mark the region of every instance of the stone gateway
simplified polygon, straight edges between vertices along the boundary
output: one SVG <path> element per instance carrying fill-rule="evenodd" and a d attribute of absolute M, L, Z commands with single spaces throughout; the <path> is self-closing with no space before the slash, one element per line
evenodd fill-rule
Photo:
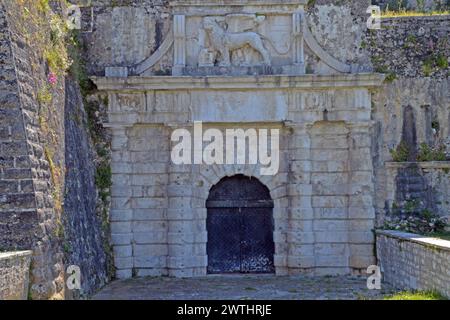
<path fill-rule="evenodd" d="M 207 215 L 207 224 L 208 240 L 207 244 L 208 264 L 208 273 L 274 273 L 273 210 L 273 203 L 268 189 L 258 181 L 241 175 L 224 179 L 212 188 L 206 205 L 208 210 Z"/>
<path fill-rule="evenodd" d="M 306 23 L 304 9 L 305 1 L 175 1 L 171 2 L 173 28 L 160 50 L 138 65 L 127 67 L 107 67 L 105 77 L 93 78 L 99 88 L 109 94 L 109 123 L 113 136 L 113 179 L 111 223 L 117 278 L 168 275 L 178 277 L 202 276 L 211 273 L 274 273 L 281 275 L 304 273 L 317 275 L 358 274 L 374 263 L 374 188 L 371 152 L 371 91 L 382 83 L 384 76 L 376 74 L 352 72 L 358 67 L 344 64 L 333 57 L 319 46 Z M 172 131 L 181 128 L 195 129 L 193 124 L 202 121 L 204 129 L 277 129 L 280 133 L 280 168 L 275 176 L 261 176 L 259 164 L 209 165 L 177 165 L 171 162 L 171 152 L 176 143 L 171 140 Z M 173 76 L 155 76 L 150 68 L 165 55 L 173 56 Z M 218 37 L 215 31 L 230 36 Z"/>

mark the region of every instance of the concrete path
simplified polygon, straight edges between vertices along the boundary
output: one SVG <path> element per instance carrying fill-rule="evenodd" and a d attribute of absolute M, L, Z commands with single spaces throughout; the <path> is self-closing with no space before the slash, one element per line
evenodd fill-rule
<path fill-rule="evenodd" d="M 285 277 L 277 277 L 270 275 L 238 275 L 234 276 L 212 276 L 190 279 L 158 278 L 144 278 L 116 281 L 110 284 L 93 297 L 94 300 L 190 300 L 254 300 L 258 299 L 267 300 L 329 300 L 382 299 L 385 295 L 393 292 L 392 288 L 384 286 L 381 291 L 372 291 L 367 289 L 365 277 L 309 277 L 305 276 Z"/>

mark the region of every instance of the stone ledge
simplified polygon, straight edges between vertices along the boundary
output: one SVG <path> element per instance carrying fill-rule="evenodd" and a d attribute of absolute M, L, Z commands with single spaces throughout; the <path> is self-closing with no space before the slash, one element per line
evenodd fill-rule
<path fill-rule="evenodd" d="M 252 5 L 256 5 L 258 6 L 263 5 L 267 6 L 268 5 L 278 5 L 280 4 L 285 5 L 289 4 L 294 5 L 298 5 L 307 4 L 307 0 L 272 0 L 263 2 L 262 4 L 260 0 L 233 0 L 235 1 L 217 0 L 212 1 L 210 0 L 207 1 L 203 0 L 170 0 L 170 6 L 226 6 L 228 7 L 233 6 Z"/>
<path fill-rule="evenodd" d="M 91 77 L 100 90 L 115 91 L 129 91 L 134 92 L 138 91 L 161 90 L 208 90 L 249 89 L 253 90 L 257 89 L 261 90 L 276 89 L 301 89 L 308 90 L 332 88 L 354 88 L 358 87 L 371 88 L 381 86 L 385 78 L 385 75 L 373 73 L 361 73 L 359 74 L 314 75 L 292 76 L 281 75 L 259 76 L 205 76 L 201 77 L 179 76 L 174 76 L 130 77 L 126 78 L 114 77 Z"/>
<path fill-rule="evenodd" d="M 28 296 L 29 284 L 29 277 L 32 251 L 19 251 L 17 252 L 8 252 L 0 253 L 0 300 L 26 300 Z"/>
<path fill-rule="evenodd" d="M 431 237 L 424 236 L 416 234 L 399 231 L 387 230 L 376 230 L 376 234 L 379 235 L 395 238 L 401 240 L 409 241 L 415 243 L 429 247 L 441 249 L 446 251 L 450 251 L 450 241 Z"/>
<path fill-rule="evenodd" d="M 386 168 L 390 168 L 394 169 L 405 168 L 413 165 L 417 165 L 419 168 L 426 169 L 450 169 L 450 161 L 431 161 L 429 162 L 385 162 L 385 164 Z"/>
<path fill-rule="evenodd" d="M 27 257 L 31 257 L 32 255 L 32 251 L 19 251 L 17 252 L 0 252 L 0 260 L 4 260 L 12 258 Z"/>

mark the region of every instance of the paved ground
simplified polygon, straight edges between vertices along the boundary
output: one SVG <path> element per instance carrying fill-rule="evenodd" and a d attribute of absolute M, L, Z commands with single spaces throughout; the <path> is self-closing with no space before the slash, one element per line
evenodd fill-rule
<path fill-rule="evenodd" d="M 94 300 L 187 300 L 203 300 L 207 299 L 216 300 L 254 300 L 258 299 L 269 300 L 328 300 L 379 299 L 392 292 L 391 288 L 385 286 L 381 291 L 371 291 L 366 288 L 366 278 L 360 277 L 309 277 L 305 276 L 287 277 L 277 277 L 264 275 L 240 276 L 210 276 L 202 278 L 188 279 L 158 278 L 145 278 L 116 281 L 106 287 L 93 297 Z"/>

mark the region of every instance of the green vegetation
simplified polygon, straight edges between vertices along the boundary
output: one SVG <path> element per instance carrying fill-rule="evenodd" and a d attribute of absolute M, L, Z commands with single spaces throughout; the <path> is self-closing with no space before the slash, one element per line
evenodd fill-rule
<path fill-rule="evenodd" d="M 423 63 L 422 67 L 422 71 L 424 75 L 424 76 L 428 77 L 432 74 L 433 70 L 433 64 L 431 59 L 429 58 L 427 58 Z"/>
<path fill-rule="evenodd" d="M 404 211 L 407 213 L 414 213 L 420 205 L 420 201 L 418 199 L 414 199 L 412 200 L 407 200 L 404 206 Z M 424 215 L 427 216 L 429 215 Z"/>
<path fill-rule="evenodd" d="M 386 83 L 390 83 L 394 81 L 397 77 L 397 75 L 393 72 L 388 72 L 386 77 L 385 80 Z"/>
<path fill-rule="evenodd" d="M 53 97 L 53 96 L 48 85 L 46 84 L 40 88 L 37 94 L 37 98 L 39 103 L 42 105 L 49 105 L 52 103 Z"/>
<path fill-rule="evenodd" d="M 426 234 L 426 236 L 437 238 L 450 241 L 450 232 L 444 231 L 440 232 L 438 232 L 430 233 Z"/>
<path fill-rule="evenodd" d="M 445 55 L 441 54 L 438 54 L 437 58 L 436 56 L 436 63 L 439 68 L 443 69 L 447 69 L 449 66 L 448 59 Z"/>
<path fill-rule="evenodd" d="M 399 10 L 401 11 L 389 10 L 389 9 L 382 12 L 382 18 L 386 18 L 405 17 L 409 17 L 428 16 L 432 16 L 449 15 L 450 11 L 446 10 L 440 11 L 422 12 L 418 11 L 410 11 L 405 9 Z"/>
<path fill-rule="evenodd" d="M 307 7 L 311 7 L 315 5 L 316 0 L 308 0 L 307 5 Z"/>
<path fill-rule="evenodd" d="M 422 69 L 424 75 L 426 76 L 430 76 L 431 74 L 439 69 L 443 70 L 448 68 L 449 67 L 448 60 L 447 56 L 446 56 L 441 53 L 436 53 L 438 54 L 433 54 L 428 56 L 423 62 Z"/>
<path fill-rule="evenodd" d="M 390 295 L 384 298 L 384 300 L 449 300 L 441 294 L 437 292 L 431 291 L 417 291 L 413 292 L 405 291 L 406 292 L 395 293 L 397 294 Z"/>
<path fill-rule="evenodd" d="M 108 197 L 109 193 L 105 193 L 105 191 L 103 190 L 109 189 L 112 185 L 112 173 L 111 166 L 107 163 L 101 163 L 97 168 L 95 179 L 96 185 L 99 188 L 102 201 L 106 202 Z"/>
<path fill-rule="evenodd" d="M 390 152 L 394 162 L 404 162 L 408 161 L 408 159 L 410 151 L 408 145 L 407 146 L 406 142 L 403 141 L 396 147 L 398 148 L 390 150 Z"/>
<path fill-rule="evenodd" d="M 70 34 L 68 41 L 69 52 L 70 58 L 72 63 L 69 70 L 69 74 L 78 82 L 82 95 L 84 98 L 89 94 L 95 91 L 95 86 L 89 77 L 86 71 L 86 62 L 83 56 L 84 47 L 82 41 L 80 41 L 80 34 L 78 30 L 73 30 Z"/>
<path fill-rule="evenodd" d="M 54 236 L 61 238 L 65 235 L 61 220 L 61 216 L 63 209 L 63 183 L 65 168 L 59 158 L 63 138 L 58 130 L 58 124 L 60 120 L 57 116 L 60 112 L 59 98 L 64 95 L 64 78 L 70 65 L 66 44 L 68 29 L 63 17 L 52 11 L 48 0 L 15 0 L 18 9 L 14 23 L 27 49 L 33 52 L 31 66 L 31 76 L 36 80 L 36 99 L 39 104 L 38 115 L 40 130 L 40 137 L 44 144 L 44 155 L 49 167 L 51 182 L 50 192 L 52 196 L 55 213 L 55 225 Z"/>
<path fill-rule="evenodd" d="M 434 161 L 446 161 L 446 159 L 445 146 L 441 146 L 433 148 L 426 144 L 427 143 L 421 143 L 419 153 L 417 157 L 417 161 L 421 162 Z"/>
<path fill-rule="evenodd" d="M 438 215 L 428 208 L 424 209 L 420 207 L 423 205 L 420 199 L 416 199 L 403 202 L 399 204 L 395 203 L 392 204 L 391 213 L 385 220 L 383 228 L 385 230 L 399 230 L 412 233 L 426 235 L 441 235 L 446 236 L 446 229 L 448 225 L 447 219 Z"/>
<path fill-rule="evenodd" d="M 447 159 L 446 153 L 445 146 L 441 145 L 434 147 L 432 147 L 425 143 L 422 143 L 420 146 L 416 161 L 420 162 L 441 161 L 446 161 Z M 394 162 L 405 162 L 409 161 L 410 155 L 410 149 L 408 145 L 403 141 L 395 149 L 391 149 L 390 151 L 392 158 Z"/>
<path fill-rule="evenodd" d="M 390 0 L 384 12 L 382 12 L 382 17 L 390 18 L 391 17 L 405 17 L 422 16 L 445 15 L 450 14 L 449 7 L 449 3 L 445 4 L 441 3 L 438 3 L 436 8 L 434 11 L 426 12 L 425 4 L 425 0 L 417 0 L 417 10 L 407 10 L 408 4 L 407 0 Z"/>
<path fill-rule="evenodd" d="M 376 72 L 386 74 L 385 81 L 387 83 L 389 83 L 393 81 L 397 78 L 397 76 L 393 71 L 389 70 L 386 66 L 382 65 L 380 65 L 375 68 L 375 70 Z M 374 66 L 375 64 L 376 66 L 378 61 L 377 59 L 373 59 Z"/>

